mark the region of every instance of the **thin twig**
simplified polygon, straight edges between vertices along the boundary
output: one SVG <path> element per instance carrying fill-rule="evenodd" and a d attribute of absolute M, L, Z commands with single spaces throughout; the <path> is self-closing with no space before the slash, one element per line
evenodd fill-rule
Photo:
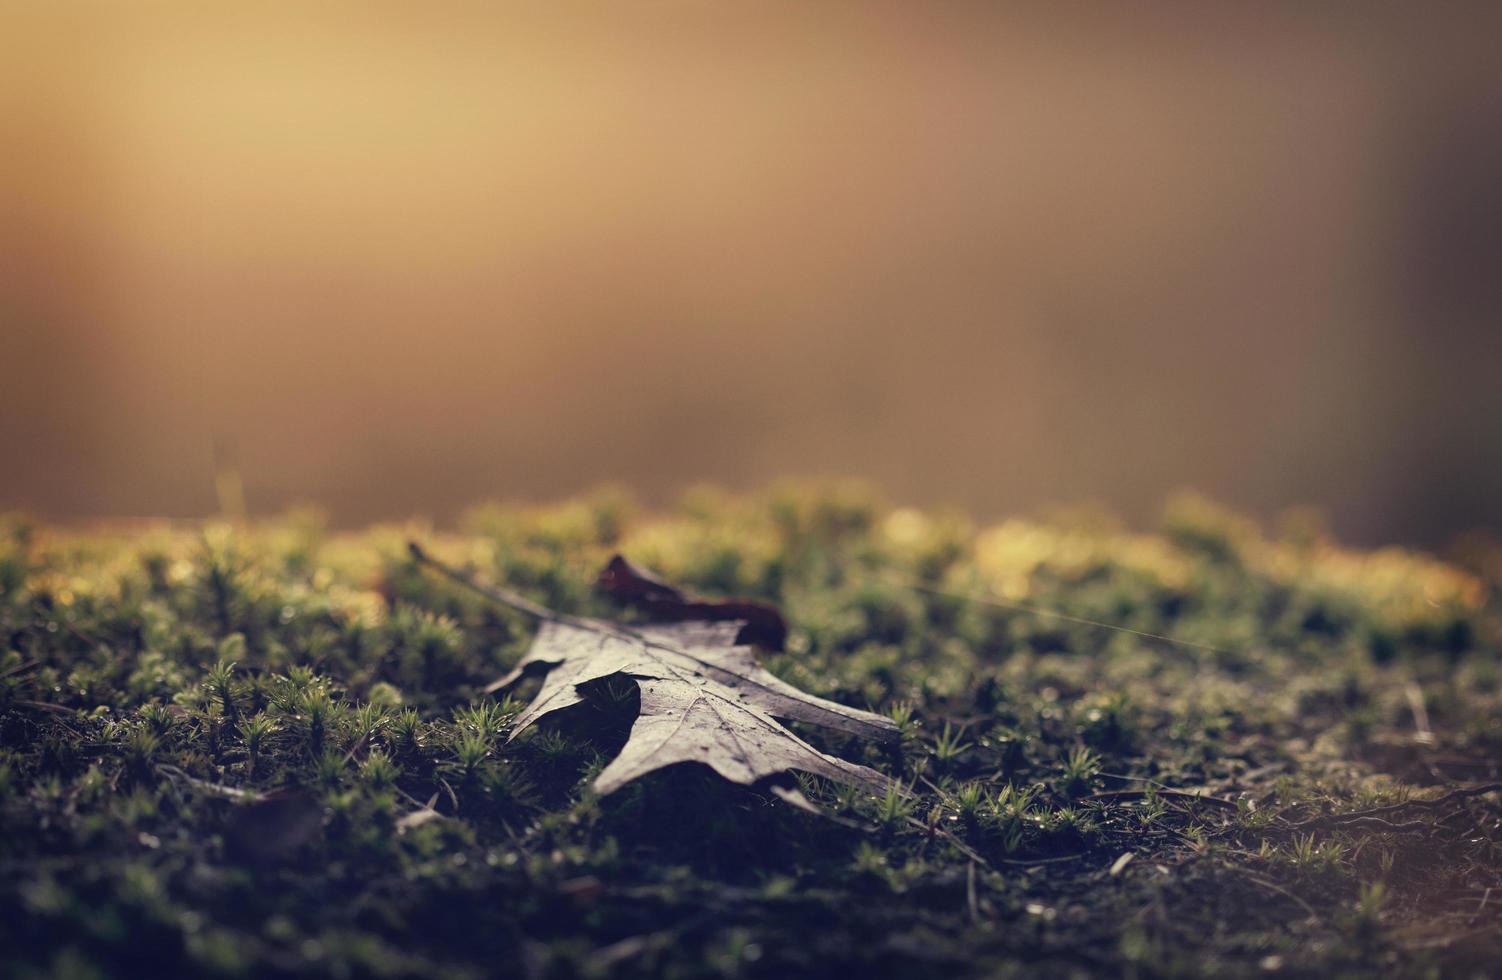
<path fill-rule="evenodd" d="M 11 703 L 17 706 L 63 714 L 74 715 L 79 713 L 79 709 L 33 700 L 16 700 Z"/>
<path fill-rule="evenodd" d="M 467 574 L 430 556 L 417 542 L 408 541 L 408 550 L 415 561 L 436 571 L 448 578 L 493 601 L 546 621 L 559 622 L 577 625 L 576 618 L 557 613 L 517 593 L 501 587 L 482 585 Z"/>
<path fill-rule="evenodd" d="M 199 791 L 218 798 L 239 801 L 256 801 L 263 798 L 263 794 L 256 791 L 212 782 L 195 777 L 172 765 L 166 764 L 157 764 L 156 769 L 173 780 L 182 782 Z"/>
<path fill-rule="evenodd" d="M 459 811 L 460 807 L 457 795 L 450 784 L 443 777 L 438 777 L 439 782 L 447 793 L 456 814 Z"/>
<path fill-rule="evenodd" d="M 1041 866 L 1071 862 L 1086 857 L 1088 852 L 1046 858 L 1026 859 L 997 859 L 997 863 L 1008 866 L 1025 867 Z"/>
<path fill-rule="evenodd" d="M 1491 783 L 1478 786 L 1458 788 L 1440 797 L 1428 800 L 1410 800 L 1399 803 L 1351 813 L 1326 815 L 1287 825 L 1287 829 L 1302 830 L 1330 827 L 1366 824 L 1373 821 L 1382 829 L 1408 831 L 1424 825 L 1418 824 L 1390 824 L 1381 818 L 1410 809 L 1435 810 L 1460 800 L 1502 791 L 1502 783 Z"/>
<path fill-rule="evenodd" d="M 370 732 L 361 735 L 351 746 L 344 758 L 343 763 L 345 766 L 354 758 L 358 751 L 365 747 L 370 737 Z"/>
<path fill-rule="evenodd" d="M 911 825 L 932 834 L 936 834 L 943 837 L 951 844 L 964 856 L 991 869 L 991 865 L 989 861 L 950 832 L 940 826 L 932 825 L 913 817 L 908 817 L 907 821 Z"/>
<path fill-rule="evenodd" d="M 1125 790 L 1100 792 L 1083 797 L 1082 801 L 1118 799 L 1133 799 L 1157 797 L 1164 797 L 1209 803 L 1234 811 L 1238 808 L 1235 802 L 1185 791 L 1168 789 L 1149 790 Z"/>
<path fill-rule="evenodd" d="M 41 665 L 39 660 L 31 660 L 19 663 L 0 672 L 0 678 L 6 678 L 22 672 L 28 671 Z"/>

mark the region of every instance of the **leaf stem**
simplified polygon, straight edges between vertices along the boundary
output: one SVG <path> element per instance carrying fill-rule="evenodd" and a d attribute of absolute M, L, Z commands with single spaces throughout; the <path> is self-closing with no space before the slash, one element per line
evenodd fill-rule
<path fill-rule="evenodd" d="M 450 579 L 489 599 L 508 607 L 544 620 L 555 622 L 574 623 L 574 618 L 560 614 L 508 589 L 480 584 L 466 573 L 431 556 L 416 541 L 408 541 L 408 550 L 417 563 L 428 566 Z"/>

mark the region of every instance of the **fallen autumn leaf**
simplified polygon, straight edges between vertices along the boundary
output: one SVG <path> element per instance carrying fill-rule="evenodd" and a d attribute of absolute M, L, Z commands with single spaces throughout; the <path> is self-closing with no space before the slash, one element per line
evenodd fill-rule
<path fill-rule="evenodd" d="M 488 691 L 504 690 L 532 672 L 545 672 L 542 688 L 516 720 L 511 739 L 550 714 L 583 701 L 582 686 L 616 675 L 634 680 L 641 690 L 640 710 L 624 748 L 593 784 L 602 796 L 649 772 L 680 762 L 702 762 L 727 779 L 745 786 L 792 769 L 884 791 L 889 781 L 878 771 L 820 752 L 782 725 L 778 719 L 804 722 L 867 739 L 894 741 L 900 736 L 897 724 L 884 717 L 813 696 L 784 683 L 756 662 L 752 647 L 737 643 L 744 620 L 696 621 L 637 626 L 559 614 L 504 590 L 482 587 L 464 574 L 432 558 L 413 543 L 411 553 L 419 561 L 501 603 L 542 618 L 544 622 L 529 652 L 512 672 L 489 686 Z"/>

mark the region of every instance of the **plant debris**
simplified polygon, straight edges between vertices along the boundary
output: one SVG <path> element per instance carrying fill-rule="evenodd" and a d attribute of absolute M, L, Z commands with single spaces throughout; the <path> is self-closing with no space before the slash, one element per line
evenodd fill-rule
<path fill-rule="evenodd" d="M 777 719 L 805 722 L 854 736 L 891 742 L 900 738 L 900 728 L 888 718 L 812 696 L 778 679 L 756 662 L 753 649 L 736 641 L 746 623 L 742 620 L 686 621 L 668 625 L 628 626 L 597 619 L 560 615 L 527 602 L 523 609 L 545 620 L 527 656 L 508 674 L 488 688 L 502 692 L 533 672 L 544 674 L 542 687 L 511 728 L 513 739 L 550 714 L 583 702 L 586 685 L 619 676 L 635 681 L 640 690 L 640 710 L 625 746 L 592 784 L 600 795 L 610 794 L 634 779 L 675 763 L 700 762 L 732 782 L 747 785 L 794 770 L 884 791 L 889 780 L 879 772 L 820 752 L 788 730 Z M 604 574 L 623 591 L 653 585 L 657 604 L 673 603 L 681 609 L 744 609 L 745 603 L 722 606 L 684 601 L 676 591 L 637 571 L 617 555 Z M 443 565 L 412 544 L 415 558 L 474 588 L 478 585 L 458 571 Z M 486 592 L 500 602 L 516 607 L 504 593 Z"/>
<path fill-rule="evenodd" d="M 617 601 L 636 607 L 657 621 L 684 622 L 700 621 L 707 622 L 738 621 L 741 625 L 737 642 L 780 651 L 784 646 L 788 630 L 786 623 L 780 612 L 769 605 L 743 599 L 709 601 L 691 598 L 656 575 L 618 554 L 611 558 L 596 580 L 602 589 Z"/>

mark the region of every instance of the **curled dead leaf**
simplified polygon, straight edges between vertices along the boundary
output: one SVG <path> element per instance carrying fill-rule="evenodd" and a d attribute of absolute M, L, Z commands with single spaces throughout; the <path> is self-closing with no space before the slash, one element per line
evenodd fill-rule
<path fill-rule="evenodd" d="M 741 625 L 738 641 L 777 650 L 783 649 L 788 632 L 786 623 L 778 610 L 765 604 L 742 599 L 700 600 L 689 597 L 654 574 L 620 555 L 615 555 L 598 576 L 597 583 L 605 592 L 618 601 L 639 609 L 655 620 L 663 622 L 717 622 L 738 621 Z"/>
<path fill-rule="evenodd" d="M 501 603 L 529 612 L 545 620 L 530 650 L 514 670 L 488 687 L 487 691 L 503 690 L 530 674 L 544 674 L 541 689 L 514 722 L 513 739 L 541 719 L 585 700 L 584 687 L 614 675 L 630 678 L 640 689 L 640 709 L 624 748 L 596 779 L 593 788 L 603 796 L 650 772 L 681 762 L 702 763 L 733 782 L 749 786 L 767 777 L 798 770 L 884 792 L 890 781 L 877 771 L 819 751 L 784 726 L 783 721 L 805 722 L 843 734 L 889 743 L 900 739 L 900 728 L 888 718 L 808 694 L 777 678 L 756 661 L 752 647 L 742 644 L 743 619 L 693 619 L 660 625 L 634 626 L 556 613 L 502 590 L 482 586 L 411 545 L 415 558 Z M 671 604 L 677 591 L 619 558 L 605 573 L 624 592 Z"/>

